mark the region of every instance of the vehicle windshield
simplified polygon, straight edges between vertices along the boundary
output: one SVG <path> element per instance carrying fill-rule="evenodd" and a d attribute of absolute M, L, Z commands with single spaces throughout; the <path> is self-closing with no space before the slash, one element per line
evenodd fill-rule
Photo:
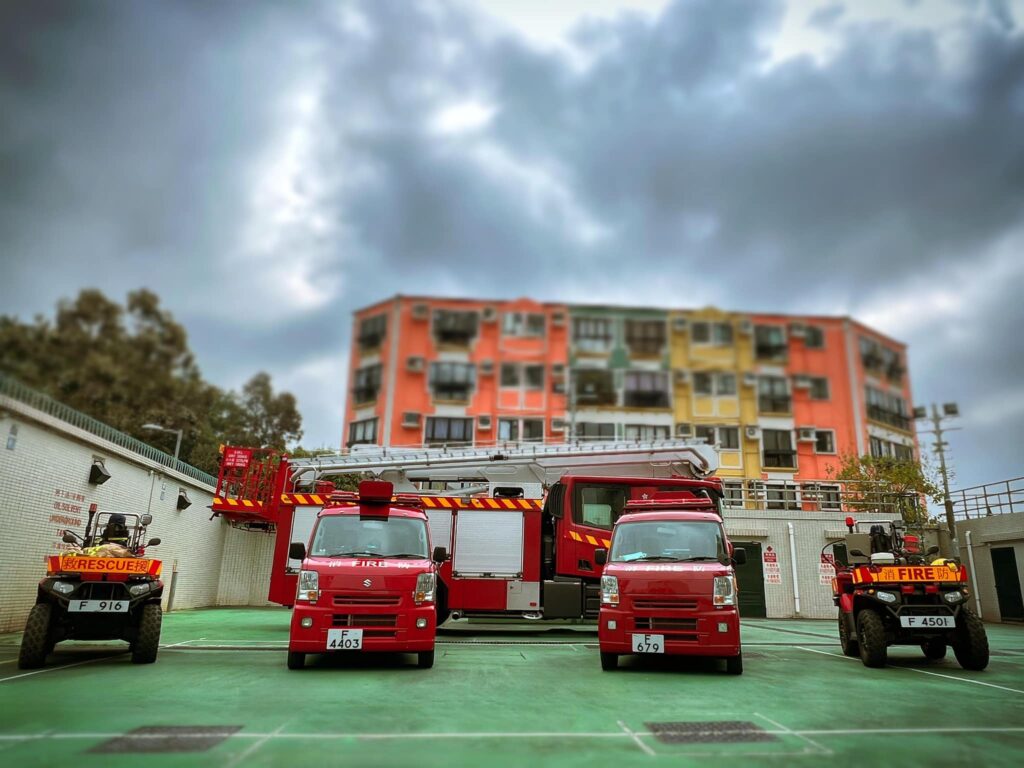
<path fill-rule="evenodd" d="M 652 561 L 680 561 L 717 560 L 725 554 L 725 547 L 720 524 L 710 521 L 646 521 L 620 524 L 615 530 L 609 560 L 615 562 Z"/>
<path fill-rule="evenodd" d="M 348 556 L 428 558 L 428 535 L 425 521 L 418 519 L 392 516 L 385 519 L 363 519 L 355 515 L 326 516 L 319 520 L 311 549 L 311 556 L 332 557 Z"/>

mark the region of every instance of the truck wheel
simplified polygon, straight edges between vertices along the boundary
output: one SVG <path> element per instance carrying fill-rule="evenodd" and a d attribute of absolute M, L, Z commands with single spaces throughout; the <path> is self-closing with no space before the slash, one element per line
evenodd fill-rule
<path fill-rule="evenodd" d="M 930 661 L 941 661 L 946 657 L 947 651 L 947 645 L 941 638 L 935 638 L 921 644 L 922 650 L 926 658 Z"/>
<path fill-rule="evenodd" d="M 17 665 L 21 669 L 31 669 L 43 666 L 51 646 L 50 641 L 50 628 L 52 616 L 52 605 L 45 603 L 38 603 L 31 609 L 22 638 Z"/>
<path fill-rule="evenodd" d="M 432 650 L 418 653 L 417 666 L 421 669 L 429 669 L 433 667 L 435 655 L 435 650 Z"/>
<path fill-rule="evenodd" d="M 968 608 L 963 608 L 958 617 L 952 645 L 955 657 L 962 668 L 977 671 L 985 669 L 989 662 L 989 647 L 986 633 L 983 622 L 972 612 Z"/>
<path fill-rule="evenodd" d="M 885 629 L 881 618 L 877 612 L 871 609 L 862 609 L 857 616 L 857 626 L 859 641 L 859 654 L 864 665 L 871 668 L 885 667 L 887 658 L 887 649 Z"/>
<path fill-rule="evenodd" d="M 847 619 L 841 611 L 838 618 L 838 632 L 843 655 L 856 658 L 859 654 L 859 644 L 857 640 L 853 640 L 850 636 Z"/>
<path fill-rule="evenodd" d="M 159 645 L 162 621 L 162 611 L 159 603 L 148 603 L 142 607 L 135 641 L 131 646 L 131 662 L 137 664 L 148 664 L 156 661 Z"/>
<path fill-rule="evenodd" d="M 735 656 L 726 658 L 726 672 L 731 675 L 741 675 L 743 671 L 743 666 L 742 653 Z"/>
<path fill-rule="evenodd" d="M 296 670 L 303 669 L 305 665 L 305 660 L 306 654 L 302 652 L 295 652 L 289 651 L 287 655 L 287 668 L 291 670 Z"/>
<path fill-rule="evenodd" d="M 602 651 L 600 654 L 601 666 L 603 671 L 612 671 L 617 669 L 618 665 L 618 654 Z"/>

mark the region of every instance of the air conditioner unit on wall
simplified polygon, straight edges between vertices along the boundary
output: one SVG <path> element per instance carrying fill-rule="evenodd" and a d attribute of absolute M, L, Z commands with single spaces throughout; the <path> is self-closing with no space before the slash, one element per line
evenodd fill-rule
<path fill-rule="evenodd" d="M 556 312 L 551 314 L 551 325 L 554 327 L 563 327 L 565 324 L 565 312 Z"/>
<path fill-rule="evenodd" d="M 680 423 L 676 425 L 676 435 L 679 437 L 688 437 L 692 436 L 693 432 L 692 424 L 686 423 Z"/>
<path fill-rule="evenodd" d="M 812 442 L 816 441 L 816 434 L 815 436 L 816 429 L 813 427 L 800 427 L 798 430 L 798 441 Z"/>
<path fill-rule="evenodd" d="M 678 332 L 686 332 L 688 328 L 688 319 L 685 317 L 674 317 L 672 323 L 673 331 Z"/>
<path fill-rule="evenodd" d="M 690 379 L 690 372 L 686 370 L 676 370 L 674 374 L 676 384 L 683 385 L 689 383 Z"/>
<path fill-rule="evenodd" d="M 425 368 L 425 358 L 421 356 L 411 356 L 407 358 L 406 367 L 409 372 L 422 372 Z"/>
<path fill-rule="evenodd" d="M 492 306 L 485 306 L 482 311 L 482 322 L 491 323 L 497 321 L 498 313 L 496 308 Z"/>
<path fill-rule="evenodd" d="M 425 320 L 429 319 L 430 314 L 428 305 L 423 303 L 419 303 L 412 306 L 411 313 L 412 318 L 416 320 Z"/>
<path fill-rule="evenodd" d="M 403 412 L 402 417 L 401 426 L 408 428 L 415 428 L 420 426 L 422 415 L 420 412 Z"/>
<path fill-rule="evenodd" d="M 810 389 L 811 385 L 811 378 L 806 375 L 797 375 L 793 377 L 793 387 L 801 389 Z"/>
<path fill-rule="evenodd" d="M 480 362 L 480 374 L 484 376 L 490 376 L 494 374 L 494 361 L 489 359 L 485 359 Z"/>
<path fill-rule="evenodd" d="M 551 418 L 551 432 L 556 433 L 562 433 L 566 431 L 567 425 L 565 420 L 560 418 Z"/>
<path fill-rule="evenodd" d="M 745 435 L 747 439 L 754 440 L 759 438 L 761 432 L 760 427 L 756 426 L 746 426 L 745 429 Z"/>
<path fill-rule="evenodd" d="M 794 322 L 789 325 L 789 335 L 794 338 L 802 338 L 806 336 L 806 324 Z"/>
<path fill-rule="evenodd" d="M 479 430 L 484 431 L 489 431 L 492 427 L 492 419 L 491 415 L 479 415 L 477 418 L 477 425 Z"/>
<path fill-rule="evenodd" d="M 743 374 L 743 382 L 744 386 L 752 387 L 757 386 L 757 374 L 752 372 L 747 372 Z"/>

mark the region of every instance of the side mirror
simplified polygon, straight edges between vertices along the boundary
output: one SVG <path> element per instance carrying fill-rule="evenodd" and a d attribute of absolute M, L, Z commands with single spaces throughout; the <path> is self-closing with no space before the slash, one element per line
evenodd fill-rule
<path fill-rule="evenodd" d="M 149 526 L 152 522 L 153 519 L 151 514 L 143 514 L 140 519 L 140 524 L 143 526 Z"/>
<path fill-rule="evenodd" d="M 300 542 L 292 542 L 289 547 L 289 559 L 304 560 L 306 555 L 306 548 L 304 543 Z"/>
<path fill-rule="evenodd" d="M 744 565 L 747 561 L 746 552 L 745 548 L 739 547 L 734 549 L 732 559 L 736 565 Z"/>
<path fill-rule="evenodd" d="M 608 550 L 604 548 L 599 548 L 595 550 L 594 555 L 595 563 L 602 566 L 607 563 Z"/>
<path fill-rule="evenodd" d="M 65 531 L 62 537 L 62 541 L 65 543 L 74 544 L 78 541 L 75 535 L 71 532 Z"/>
<path fill-rule="evenodd" d="M 858 557 L 868 557 L 859 549 L 850 549 L 848 554 Z"/>
<path fill-rule="evenodd" d="M 928 555 L 938 554 L 940 552 L 940 548 L 936 545 L 932 545 L 934 546 L 929 547 L 926 553 Z"/>
<path fill-rule="evenodd" d="M 150 539 L 147 544 L 147 547 L 157 546 L 157 545 L 161 544 L 161 540 L 158 536 Z"/>
<path fill-rule="evenodd" d="M 448 558 L 446 547 L 438 546 L 433 548 L 432 557 L 432 561 L 439 565 L 443 564 Z"/>

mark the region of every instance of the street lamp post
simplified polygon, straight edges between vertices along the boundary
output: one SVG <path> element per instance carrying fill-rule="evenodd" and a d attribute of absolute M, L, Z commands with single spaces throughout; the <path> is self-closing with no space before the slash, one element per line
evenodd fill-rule
<path fill-rule="evenodd" d="M 184 430 L 166 428 L 160 425 L 152 423 L 148 423 L 143 425 L 142 424 L 142 429 L 177 434 L 176 443 L 173 456 L 176 461 L 178 460 L 183 431 Z"/>

